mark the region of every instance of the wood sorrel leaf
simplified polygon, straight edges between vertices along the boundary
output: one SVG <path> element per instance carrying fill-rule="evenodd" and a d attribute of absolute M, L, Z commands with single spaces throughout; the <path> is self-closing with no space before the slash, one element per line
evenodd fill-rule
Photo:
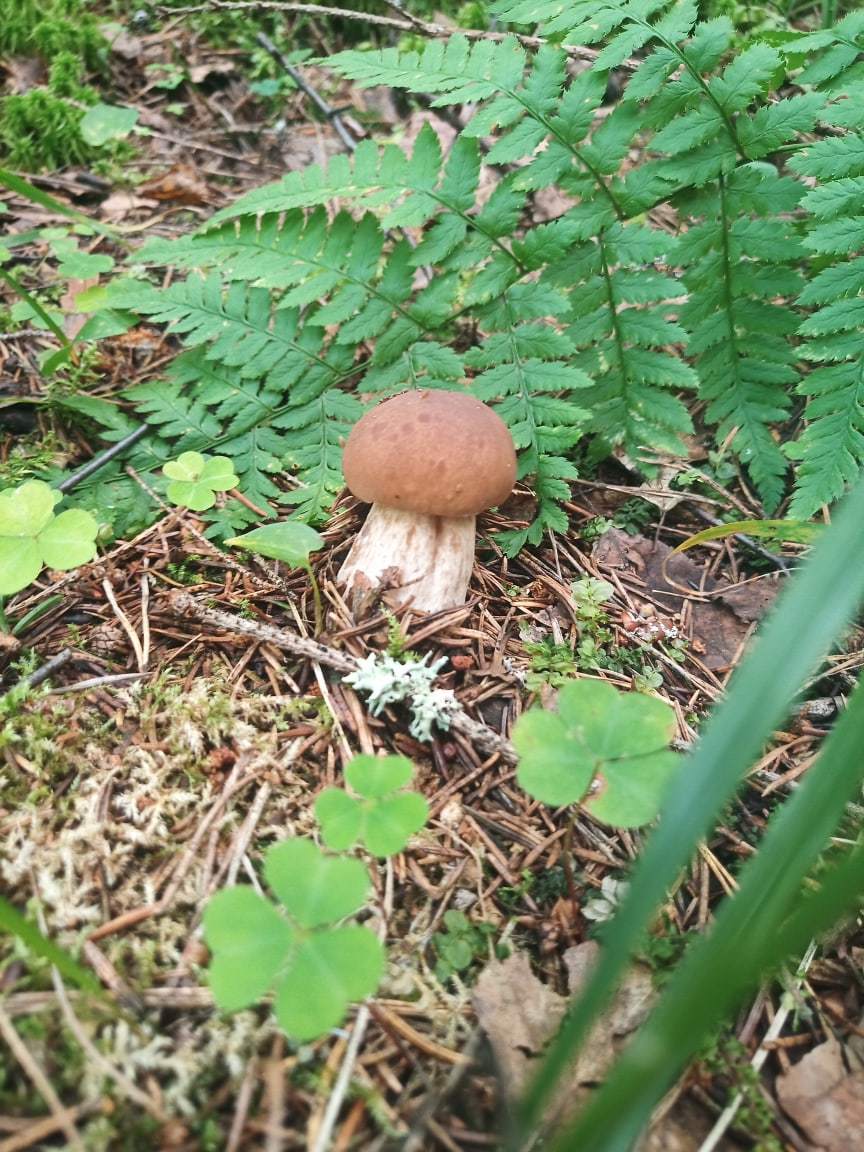
<path fill-rule="evenodd" d="M 346 781 L 352 789 L 360 794 L 359 799 L 340 789 L 325 789 L 318 798 L 314 807 L 324 841 L 331 849 L 342 850 L 360 842 L 374 857 L 385 858 L 403 850 L 411 836 L 425 825 L 428 815 L 428 804 L 420 793 L 399 791 L 412 779 L 413 767 L 409 759 L 401 756 L 378 757 L 360 754 L 351 761 L 345 771 Z"/>
<path fill-rule="evenodd" d="M 635 826 L 648 822 L 656 815 L 662 793 L 675 765 L 675 756 L 666 750 L 676 727 L 674 714 L 667 704 L 656 698 L 633 692 L 627 694 L 602 681 L 580 680 L 566 684 L 559 693 L 557 714 L 533 708 L 516 723 L 512 739 L 521 758 L 516 777 L 523 788 L 543 803 L 558 806 L 582 802 L 595 816 L 613 825 Z M 592 781 L 596 782 L 596 792 L 585 798 Z"/>
<path fill-rule="evenodd" d="M 337 921 L 357 911 L 367 899 L 371 887 L 367 870 L 359 860 L 327 856 L 309 839 L 294 839 L 281 842 L 267 852 L 264 871 L 267 881 L 286 909 L 301 926 L 311 928 Z"/>
<path fill-rule="evenodd" d="M 301 943 L 279 983 L 276 994 L 275 1009 L 277 1019 L 288 1034 L 301 1041 L 316 1037 L 341 1023 L 351 1002 L 371 995 L 376 989 L 384 972 L 385 954 L 382 944 L 369 929 L 357 924 L 312 934 Z"/>
<path fill-rule="evenodd" d="M 270 990 L 294 942 L 295 932 L 273 905 L 246 885 L 222 890 L 212 897 L 205 910 L 203 921 L 206 942 L 213 953 L 209 975 L 210 986 L 217 1004 L 225 1011 L 236 1011 L 253 1003 Z"/>

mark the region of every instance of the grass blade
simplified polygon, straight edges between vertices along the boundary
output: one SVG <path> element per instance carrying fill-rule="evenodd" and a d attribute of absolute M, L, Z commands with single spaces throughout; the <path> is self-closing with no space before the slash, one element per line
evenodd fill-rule
<path fill-rule="evenodd" d="M 92 973 L 82 967 L 63 949 L 44 936 L 35 925 L 4 899 L 0 896 L 0 929 L 18 937 L 34 954 L 48 961 L 70 980 L 83 990 L 98 995 L 103 995 L 102 988 Z"/>
<path fill-rule="evenodd" d="M 831 642 L 848 623 L 864 595 L 864 540 L 860 528 L 864 515 L 864 483 L 859 483 L 844 503 L 833 524 L 825 533 L 798 574 L 793 578 L 752 651 L 733 679 L 727 700 L 707 724 L 696 752 L 684 762 L 667 798 L 659 825 L 649 838 L 618 914 L 608 926 L 604 959 L 550 1047 L 544 1063 L 522 1100 L 509 1146 L 519 1148 L 540 1119 L 556 1083 L 596 1017 L 610 997 L 655 910 L 724 804 L 731 798 L 744 774 L 787 711 L 801 685 L 825 654 Z"/>
<path fill-rule="evenodd" d="M 748 990 L 758 984 L 765 971 L 779 966 L 802 936 L 795 918 L 803 883 L 842 817 L 846 802 L 856 794 L 864 774 L 860 750 L 864 743 L 864 684 L 859 684 L 848 707 L 798 789 L 773 817 L 758 852 L 741 870 L 739 891 L 722 905 L 710 934 L 692 945 L 668 985 L 658 1006 L 585 1111 L 554 1144 L 555 1152 L 577 1147 L 591 1147 L 592 1152 L 616 1152 L 628 1148 L 648 1120 L 652 1110 L 689 1059 Z M 804 927 L 810 933 L 813 910 L 821 927 L 829 926 L 836 911 L 829 898 L 824 911 L 817 903 L 805 919 Z M 841 914 L 860 892 L 863 877 L 858 874 L 858 888 L 844 891 Z M 841 868 L 860 869 L 853 852 Z M 836 872 L 828 878 L 837 887 Z"/>

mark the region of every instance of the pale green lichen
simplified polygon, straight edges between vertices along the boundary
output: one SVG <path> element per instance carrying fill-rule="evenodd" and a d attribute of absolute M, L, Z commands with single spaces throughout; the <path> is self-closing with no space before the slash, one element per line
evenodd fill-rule
<path fill-rule="evenodd" d="M 458 706 L 454 693 L 446 689 L 436 689 L 432 686 L 441 669 L 448 662 L 444 657 L 430 664 L 428 653 L 422 660 L 403 663 L 386 654 L 372 654 L 360 661 L 357 670 L 345 677 L 347 683 L 367 695 L 367 706 L 375 717 L 388 705 L 406 702 L 412 714 L 410 733 L 416 740 L 427 741 L 431 739 L 433 724 L 447 732 L 454 711 Z"/>

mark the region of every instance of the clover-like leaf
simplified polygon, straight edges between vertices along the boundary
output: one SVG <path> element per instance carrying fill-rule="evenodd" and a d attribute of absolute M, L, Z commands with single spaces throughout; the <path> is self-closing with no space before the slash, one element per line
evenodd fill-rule
<path fill-rule="evenodd" d="M 298 1040 L 309 1040 L 340 1024 L 350 1003 L 374 993 L 383 975 L 385 955 L 381 941 L 367 928 L 357 924 L 315 933 L 302 943 L 279 984 L 275 1004 L 276 1018 L 285 1031 Z"/>
<path fill-rule="evenodd" d="M 663 791 L 677 759 L 667 748 L 676 727 L 672 709 L 660 699 L 635 693 L 623 693 L 603 681 L 581 680 L 566 684 L 559 693 L 557 714 L 533 708 L 517 722 L 512 738 L 521 759 L 516 777 L 523 788 L 542 803 L 558 806 L 582 802 L 586 809 L 609 824 L 630 827 L 646 823 L 656 816 Z M 596 778 L 595 791 L 585 797 Z"/>
<path fill-rule="evenodd" d="M 367 799 L 380 798 L 406 786 L 411 782 L 413 775 L 413 765 L 407 757 L 396 755 L 383 756 L 356 755 L 345 768 L 345 779 L 351 789 Z"/>
<path fill-rule="evenodd" d="M 680 756 L 673 751 L 662 751 L 657 753 L 606 762 L 595 779 L 595 790 L 581 803 L 585 809 L 602 822 L 619 827 L 640 827 L 652 821 L 657 815 L 665 792 L 681 761 Z"/>
<path fill-rule="evenodd" d="M 69 570 L 89 561 L 96 555 L 97 522 L 90 513 L 77 509 L 64 511 L 55 517 L 54 508 L 63 496 L 42 481 L 28 481 L 16 488 L 0 491 L 0 595 L 11 595 L 25 587 L 37 577 L 43 566 L 61 570 Z"/>
<path fill-rule="evenodd" d="M 325 542 L 320 534 L 305 523 L 295 520 L 287 520 L 281 522 L 264 525 L 240 536 L 231 538 L 225 542 L 230 546 L 240 548 L 268 558 L 277 560 L 291 567 L 308 568 L 310 553 L 319 550 Z"/>
<path fill-rule="evenodd" d="M 331 849 L 342 850 L 360 842 L 374 856 L 384 858 L 402 851 L 412 835 L 425 825 L 428 815 L 428 804 L 420 793 L 400 791 L 411 779 L 414 770 L 409 759 L 399 756 L 378 757 L 362 755 L 354 758 L 345 770 L 346 782 L 360 797 L 354 797 L 341 789 L 326 789 L 317 798 L 315 809 L 323 840 Z"/>
<path fill-rule="evenodd" d="M 268 851 L 265 861 L 265 877 L 285 908 L 301 926 L 311 928 L 339 920 L 357 911 L 367 899 L 370 889 L 369 875 L 363 864 L 358 860 L 325 855 L 310 839 L 293 839 L 280 842 Z"/>
<path fill-rule="evenodd" d="M 265 876 L 287 911 L 288 917 L 246 885 L 222 891 L 212 898 L 204 914 L 204 935 L 211 950 L 210 982 L 215 1001 L 224 1011 L 239 1011 L 272 990 L 275 994 L 275 1012 L 282 1027 L 297 1041 L 310 1040 L 342 1022 L 350 1003 L 374 993 L 386 963 L 383 946 L 371 930 L 361 925 L 330 926 L 361 907 L 370 889 L 368 872 L 358 860 L 326 856 L 310 839 L 294 839 L 270 847 L 265 858 Z"/>
<path fill-rule="evenodd" d="M 162 471 L 171 481 L 166 490 L 167 497 L 173 503 L 197 511 L 207 510 L 215 504 L 215 494 L 236 487 L 239 482 L 230 459 L 223 456 L 206 456 L 196 451 L 183 452 L 176 460 L 166 462 Z"/>
<path fill-rule="evenodd" d="M 205 910 L 203 921 L 206 942 L 214 955 L 210 967 L 209 980 L 215 1001 L 224 1011 L 236 1011 L 252 1004 L 271 989 L 294 942 L 295 935 L 291 927 L 272 904 L 259 895 L 250 886 L 239 886 L 218 892 L 209 902 Z"/>

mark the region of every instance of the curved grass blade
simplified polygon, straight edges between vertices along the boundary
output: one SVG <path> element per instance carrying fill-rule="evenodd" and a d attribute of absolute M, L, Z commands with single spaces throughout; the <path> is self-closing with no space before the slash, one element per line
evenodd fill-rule
<path fill-rule="evenodd" d="M 842 817 L 846 803 L 857 794 L 864 772 L 860 750 L 864 743 L 864 682 L 859 684 L 848 707 L 800 786 L 774 815 L 757 854 L 746 863 L 739 877 L 739 891 L 721 906 L 711 933 L 693 944 L 666 987 L 660 1003 L 588 1107 L 553 1145 L 554 1152 L 590 1146 L 593 1152 L 618 1152 L 631 1147 L 654 1107 L 688 1061 L 745 994 L 769 971 L 782 964 L 801 937 L 795 925 L 803 883 Z M 833 917 L 846 911 L 862 892 L 861 860 L 852 853 L 846 861 L 858 881 L 838 908 L 812 909 L 822 929 L 830 926 Z"/>
<path fill-rule="evenodd" d="M 18 937 L 34 954 L 48 961 L 62 974 L 83 990 L 98 995 L 104 995 L 101 986 L 92 973 L 82 967 L 63 949 L 44 936 L 35 925 L 4 899 L 0 896 L 0 929 Z"/>
<path fill-rule="evenodd" d="M 518 1148 L 537 1125 L 556 1084 L 595 1018 L 609 999 L 656 908 L 725 803 L 732 797 L 743 775 L 788 710 L 799 688 L 852 616 L 864 596 L 864 540 L 860 528 L 864 513 L 864 482 L 859 482 L 780 600 L 756 644 L 733 680 L 726 701 L 707 724 L 695 754 L 685 760 L 670 789 L 659 825 L 650 836 L 618 914 L 607 926 L 605 958 L 549 1048 L 545 1061 L 521 1102 L 508 1147 Z"/>

